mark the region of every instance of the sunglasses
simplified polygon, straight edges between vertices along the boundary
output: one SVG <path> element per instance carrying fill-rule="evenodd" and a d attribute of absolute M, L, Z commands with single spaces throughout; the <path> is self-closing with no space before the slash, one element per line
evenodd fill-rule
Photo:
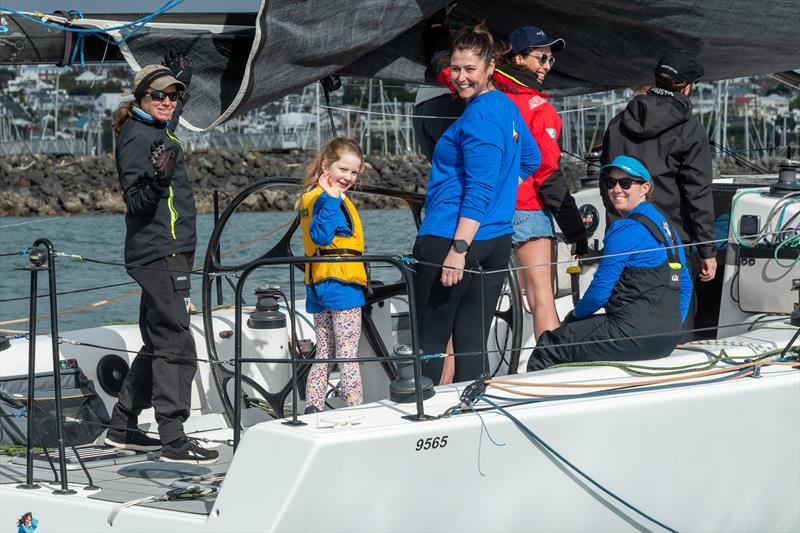
<path fill-rule="evenodd" d="M 601 183 L 603 187 L 609 190 L 613 189 L 618 184 L 623 190 L 629 190 L 634 183 L 643 184 L 644 182 L 640 180 L 636 180 L 631 178 L 623 178 L 617 179 L 606 177 L 601 179 Z"/>
<path fill-rule="evenodd" d="M 173 91 L 168 93 L 163 91 L 151 91 L 147 93 L 151 96 L 152 100 L 158 101 L 162 101 L 168 98 L 173 102 L 177 101 L 179 95 L 179 91 Z"/>
<path fill-rule="evenodd" d="M 538 55 L 531 53 L 527 54 L 534 57 L 539 60 L 540 66 L 544 66 L 549 63 L 551 67 L 555 64 L 556 59 L 553 55 L 549 55 L 545 53 Z"/>

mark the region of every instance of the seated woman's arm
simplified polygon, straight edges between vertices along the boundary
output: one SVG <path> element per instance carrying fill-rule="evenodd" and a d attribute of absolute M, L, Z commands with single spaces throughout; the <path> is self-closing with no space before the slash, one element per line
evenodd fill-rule
<path fill-rule="evenodd" d="M 636 222 L 622 219 L 617 221 L 611 225 L 606 234 L 604 241 L 604 254 L 600 261 L 598 269 L 588 289 L 574 309 L 574 314 L 577 319 L 587 318 L 606 305 L 619 278 L 630 260 L 630 252 L 647 248 L 646 243 L 649 232 L 643 225 Z"/>
<path fill-rule="evenodd" d="M 678 253 L 682 265 L 681 274 L 681 297 L 680 302 L 681 320 L 684 321 L 688 311 L 692 295 L 693 285 L 685 254 L 685 250 L 676 232 L 673 232 L 674 237 L 678 246 Z"/>

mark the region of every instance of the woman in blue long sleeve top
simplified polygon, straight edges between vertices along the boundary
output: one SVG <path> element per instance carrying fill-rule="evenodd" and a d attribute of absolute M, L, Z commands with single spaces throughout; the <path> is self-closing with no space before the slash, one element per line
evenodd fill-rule
<path fill-rule="evenodd" d="M 652 359 L 669 355 L 678 343 L 682 324 L 688 310 L 692 286 L 681 241 L 660 212 L 646 199 L 652 191 L 651 177 L 645 165 L 634 157 L 618 156 L 612 163 L 603 167 L 608 173 L 601 182 L 620 218 L 607 229 L 604 241 L 604 254 L 590 287 L 559 328 L 544 332 L 538 340 L 536 349 L 528 364 L 528 370 L 538 370 L 560 363 L 580 361 Z M 593 314 L 603 307 L 606 314 Z"/>
<path fill-rule="evenodd" d="M 425 205 L 425 217 L 420 227 L 413 251 L 415 259 L 445 268 L 420 263 L 415 268 L 416 310 L 421 348 L 426 353 L 442 353 L 451 335 L 455 353 L 479 353 L 485 348 L 489 329 L 504 277 L 503 273 L 480 275 L 465 273 L 462 269 L 491 271 L 507 268 L 511 248 L 512 223 L 519 177 L 529 175 L 538 167 L 540 159 L 538 148 L 515 104 L 501 92 L 495 91 L 491 79 L 498 50 L 485 25 L 460 31 L 452 43 L 450 69 L 452 82 L 460 98 L 468 102 L 465 111 L 435 145 Z M 472 380 L 487 371 L 488 362 L 484 356 L 458 357 L 455 365 L 454 382 Z M 424 372 L 438 383 L 442 374 L 442 359 L 436 359 L 424 365 Z"/>

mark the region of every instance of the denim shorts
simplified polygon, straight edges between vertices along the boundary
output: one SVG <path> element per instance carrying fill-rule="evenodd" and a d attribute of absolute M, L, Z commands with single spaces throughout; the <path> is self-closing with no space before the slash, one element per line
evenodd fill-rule
<path fill-rule="evenodd" d="M 513 217 L 512 221 L 514 232 L 512 238 L 512 245 L 519 245 L 532 239 L 544 237 L 551 238 L 555 238 L 555 230 L 553 218 L 549 211 L 543 210 L 516 210 Z"/>

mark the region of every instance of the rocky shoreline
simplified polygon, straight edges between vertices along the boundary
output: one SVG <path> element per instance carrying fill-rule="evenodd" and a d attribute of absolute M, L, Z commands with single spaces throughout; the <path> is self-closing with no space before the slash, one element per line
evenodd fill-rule
<path fill-rule="evenodd" d="M 90 213 L 124 213 L 125 209 L 118 181 L 113 155 L 87 156 L 53 156 L 41 154 L 0 158 L 0 216 L 24 216 Z M 213 190 L 219 191 L 220 209 L 224 208 L 242 188 L 255 181 L 268 177 L 301 177 L 313 154 L 308 152 L 279 153 L 199 152 L 187 155 L 188 170 L 199 212 L 213 212 Z M 404 156 L 368 155 L 362 180 L 366 184 L 403 190 L 424 192 L 430 166 L 422 155 L 413 154 Z M 293 209 L 296 191 L 276 190 L 263 191 L 251 196 L 240 208 L 244 211 L 284 211 Z M 356 204 L 365 208 L 402 207 L 402 202 L 384 197 L 356 195 Z M 585 173 L 586 165 L 580 161 L 572 161 L 565 157 L 562 161 L 562 170 L 574 182 Z M 727 173 L 736 171 L 733 167 L 722 170 Z"/>

